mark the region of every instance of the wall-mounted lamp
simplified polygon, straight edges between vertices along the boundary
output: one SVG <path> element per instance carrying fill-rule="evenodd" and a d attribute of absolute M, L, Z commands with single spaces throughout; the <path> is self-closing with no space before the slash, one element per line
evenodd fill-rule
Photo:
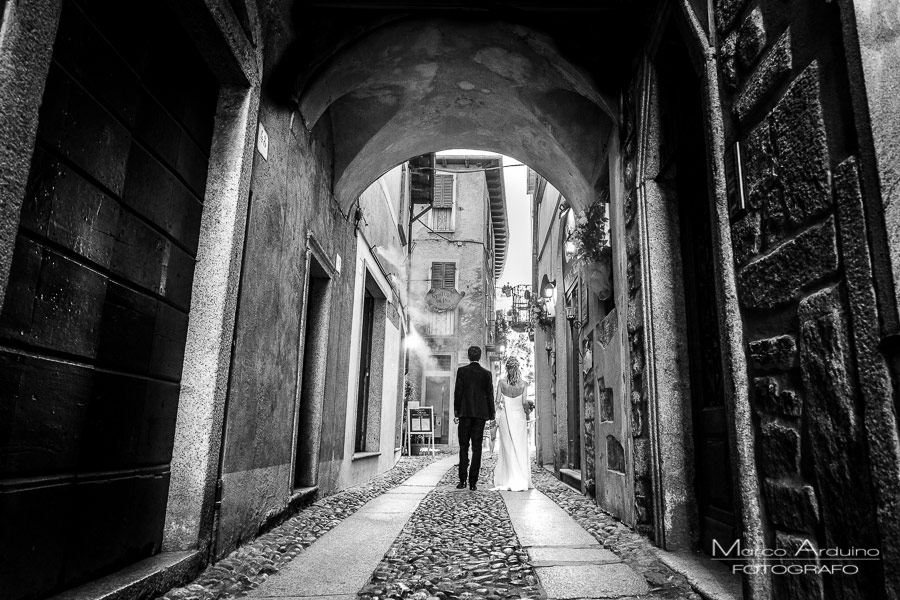
<path fill-rule="evenodd" d="M 552 297 L 556 287 L 556 283 L 555 280 L 550 281 L 548 277 L 545 273 L 542 278 L 541 287 L 541 294 L 543 298 L 550 298 Z"/>

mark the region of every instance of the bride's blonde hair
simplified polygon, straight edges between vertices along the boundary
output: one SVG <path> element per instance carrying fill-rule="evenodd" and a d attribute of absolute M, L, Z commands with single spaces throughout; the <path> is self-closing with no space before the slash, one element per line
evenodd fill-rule
<path fill-rule="evenodd" d="M 518 360 L 514 357 L 510 357 L 506 362 L 507 378 L 509 385 L 516 386 L 521 381 L 521 377 Z"/>

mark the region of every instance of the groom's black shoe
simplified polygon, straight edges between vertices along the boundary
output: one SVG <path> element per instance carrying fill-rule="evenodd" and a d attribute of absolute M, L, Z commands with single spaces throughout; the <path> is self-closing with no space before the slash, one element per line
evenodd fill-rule
<path fill-rule="evenodd" d="M 477 488 L 476 484 L 471 484 L 469 487 L 470 490 L 472 491 L 476 491 L 477 489 Z"/>
<path fill-rule="evenodd" d="M 456 489 L 463 489 L 466 487 L 466 483 L 462 481 L 456 486 Z"/>

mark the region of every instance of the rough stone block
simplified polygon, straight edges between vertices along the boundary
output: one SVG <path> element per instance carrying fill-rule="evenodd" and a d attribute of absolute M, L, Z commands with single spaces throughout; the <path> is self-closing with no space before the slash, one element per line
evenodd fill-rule
<path fill-rule="evenodd" d="M 624 213 L 626 226 L 631 225 L 632 222 L 636 213 L 637 207 L 636 190 L 632 189 L 625 195 Z"/>
<path fill-rule="evenodd" d="M 881 418 L 874 415 L 892 415 L 895 411 L 890 375 L 884 364 L 878 347 L 881 341 L 881 334 L 875 290 L 873 286 L 872 265 L 866 232 L 865 212 L 855 157 L 850 157 L 836 168 L 834 174 L 834 185 L 840 225 L 842 258 L 844 268 L 848 302 L 853 308 L 852 332 L 856 350 L 858 379 L 862 384 L 861 392 L 866 406 L 868 440 L 878 439 L 877 448 L 870 442 L 870 459 L 873 473 L 884 473 L 899 462 L 900 450 L 894 417 Z M 882 557 L 896 565 L 886 571 L 886 581 L 896 589 L 900 588 L 900 541 L 900 519 L 881 519 Z M 879 477 L 882 497 L 900 498 L 900 482 L 894 477 Z M 892 525 L 885 526 L 888 521 L 893 521 Z"/>
<path fill-rule="evenodd" d="M 743 22 L 739 30 L 736 48 L 738 58 L 742 67 L 747 68 L 751 67 L 755 62 L 762 52 L 766 44 L 767 38 L 761 10 L 757 6 Z"/>
<path fill-rule="evenodd" d="M 745 141 L 743 155 L 743 169 L 747 193 L 747 199 L 750 207 L 757 208 L 764 206 L 766 199 L 773 191 L 776 182 L 775 165 L 775 153 L 772 141 L 770 124 L 768 120 L 764 120 L 748 134 Z"/>
<path fill-rule="evenodd" d="M 829 160 L 823 111 L 819 97 L 818 68 L 814 61 L 795 80 L 771 113 L 773 143 L 777 159 L 777 176 L 783 191 L 783 199 L 786 221 L 793 226 L 798 226 L 830 209 L 831 204 Z"/>
<path fill-rule="evenodd" d="M 751 363 L 754 369 L 767 371 L 774 370 L 784 371 L 793 368 L 797 363 L 797 347 L 795 337 L 791 335 L 781 335 L 775 337 L 753 341 L 749 343 Z"/>
<path fill-rule="evenodd" d="M 742 306 L 751 309 L 771 309 L 788 303 L 799 298 L 804 287 L 822 280 L 835 272 L 839 265 L 836 243 L 834 220 L 831 216 L 823 223 L 810 228 L 782 245 L 769 254 L 749 264 L 740 271 L 738 281 Z"/>
<path fill-rule="evenodd" d="M 775 421 L 770 421 L 762 426 L 761 447 L 761 454 L 763 470 L 768 477 L 791 477 L 799 473 L 800 465 L 800 434 L 794 427 Z"/>
<path fill-rule="evenodd" d="M 832 286 L 801 301 L 798 312 L 800 326 L 799 357 L 806 398 L 804 412 L 821 511 L 827 539 L 840 540 L 843 546 L 876 547 L 878 538 L 871 479 L 867 468 L 860 468 L 869 461 L 863 429 L 859 414 L 851 354 L 846 309 L 841 286 Z M 859 577 L 843 579 L 848 598 L 871 597 L 860 588 L 868 585 L 869 577 L 865 576 L 861 565 Z"/>
<path fill-rule="evenodd" d="M 624 183 L 627 189 L 633 189 L 636 187 L 637 173 L 637 165 L 635 160 L 626 160 L 624 168 Z"/>
<path fill-rule="evenodd" d="M 637 260 L 628 260 L 626 272 L 626 277 L 629 291 L 633 292 L 639 289 L 641 285 L 641 271 L 640 262 Z"/>
<path fill-rule="evenodd" d="M 856 435 L 858 428 L 856 413 L 853 406 L 855 395 L 850 368 L 848 329 L 844 306 L 839 286 L 834 286 L 807 297 L 800 303 L 798 314 L 800 325 L 800 356 L 801 372 L 809 400 L 810 408 L 814 410 L 814 415 L 836 423 L 845 432 Z"/>
<path fill-rule="evenodd" d="M 761 220 L 758 212 L 752 211 L 732 224 L 732 242 L 735 261 L 737 265 L 742 265 L 755 255 L 759 253 L 761 248 Z"/>
<path fill-rule="evenodd" d="M 644 361 L 642 341 L 642 336 L 639 331 L 633 335 L 630 335 L 631 349 L 630 353 L 631 361 L 631 375 L 634 377 L 641 375 L 644 365 Z"/>
<path fill-rule="evenodd" d="M 636 438 L 644 435 L 643 425 L 645 421 L 643 417 L 643 406 L 639 404 L 633 405 L 631 413 L 631 430 L 632 436 L 636 437 Z"/>
<path fill-rule="evenodd" d="M 805 574 L 773 577 L 776 588 L 780 588 L 776 593 L 776 597 L 807 600 L 815 600 L 824 598 L 824 589 L 822 576 L 814 573 L 803 573 Z M 801 536 L 794 535 L 778 531 L 776 535 L 776 548 L 786 550 L 788 555 L 800 558 L 816 558 L 805 552 L 798 552 L 807 543 L 811 543 L 814 548 L 818 548 L 816 540 Z M 793 564 L 801 565 L 818 565 L 819 562 L 800 561 Z M 792 564 L 787 559 L 784 564 Z"/>
<path fill-rule="evenodd" d="M 639 251 L 639 232 L 637 227 L 631 227 L 626 230 L 625 240 L 626 244 L 626 255 L 629 260 L 637 260 Z"/>
<path fill-rule="evenodd" d="M 637 476 L 642 476 L 649 477 L 651 465 L 651 445 L 649 439 L 635 439 L 633 442 L 633 449 L 634 471 Z"/>
<path fill-rule="evenodd" d="M 736 89 L 738 85 L 737 62 L 736 57 L 738 32 L 734 32 L 727 36 L 721 46 L 719 52 L 721 71 L 723 82 L 727 89 L 732 91 Z"/>
<path fill-rule="evenodd" d="M 632 334 L 640 330 L 643 325 L 643 302 L 641 294 L 636 294 L 630 297 L 628 304 L 627 325 L 628 334 Z"/>
<path fill-rule="evenodd" d="M 584 426 L 585 442 L 586 446 L 593 447 L 594 432 L 595 428 L 593 418 L 589 421 L 585 420 Z"/>
<path fill-rule="evenodd" d="M 795 391 L 787 389 L 781 390 L 777 380 L 772 377 L 759 377 L 754 379 L 754 393 L 757 409 L 769 414 L 774 414 L 789 417 L 799 417 L 802 413 L 802 399 Z"/>
<path fill-rule="evenodd" d="M 716 24 L 720 32 L 724 33 L 730 29 L 733 25 L 746 0 L 717 0 L 715 4 L 715 16 Z"/>
<path fill-rule="evenodd" d="M 810 485 L 800 484 L 790 481 L 771 479 L 766 479 L 764 488 L 767 508 L 771 520 L 774 525 L 797 531 L 812 533 L 816 531 L 819 521 L 819 508 L 814 488 Z"/>
<path fill-rule="evenodd" d="M 770 51 L 762 60 L 745 85 L 736 102 L 734 108 L 737 118 L 742 121 L 772 93 L 780 82 L 790 73 L 792 66 L 791 43 L 790 30 L 787 30 L 774 45 Z"/>

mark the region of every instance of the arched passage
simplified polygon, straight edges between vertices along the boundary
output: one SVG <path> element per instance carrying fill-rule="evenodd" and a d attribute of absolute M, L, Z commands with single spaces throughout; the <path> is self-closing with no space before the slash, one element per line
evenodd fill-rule
<path fill-rule="evenodd" d="M 414 155 L 452 147 L 479 148 L 517 157 L 538 169 L 578 207 L 590 205 L 602 167 L 604 147 L 613 123 L 614 103 L 603 96 L 589 78 L 560 55 L 549 38 L 533 30 L 514 24 L 424 19 L 398 21 L 373 31 L 338 53 L 299 94 L 299 109 L 309 129 L 331 127 L 334 143 L 334 194 L 345 211 L 366 187 L 386 170 Z"/>

